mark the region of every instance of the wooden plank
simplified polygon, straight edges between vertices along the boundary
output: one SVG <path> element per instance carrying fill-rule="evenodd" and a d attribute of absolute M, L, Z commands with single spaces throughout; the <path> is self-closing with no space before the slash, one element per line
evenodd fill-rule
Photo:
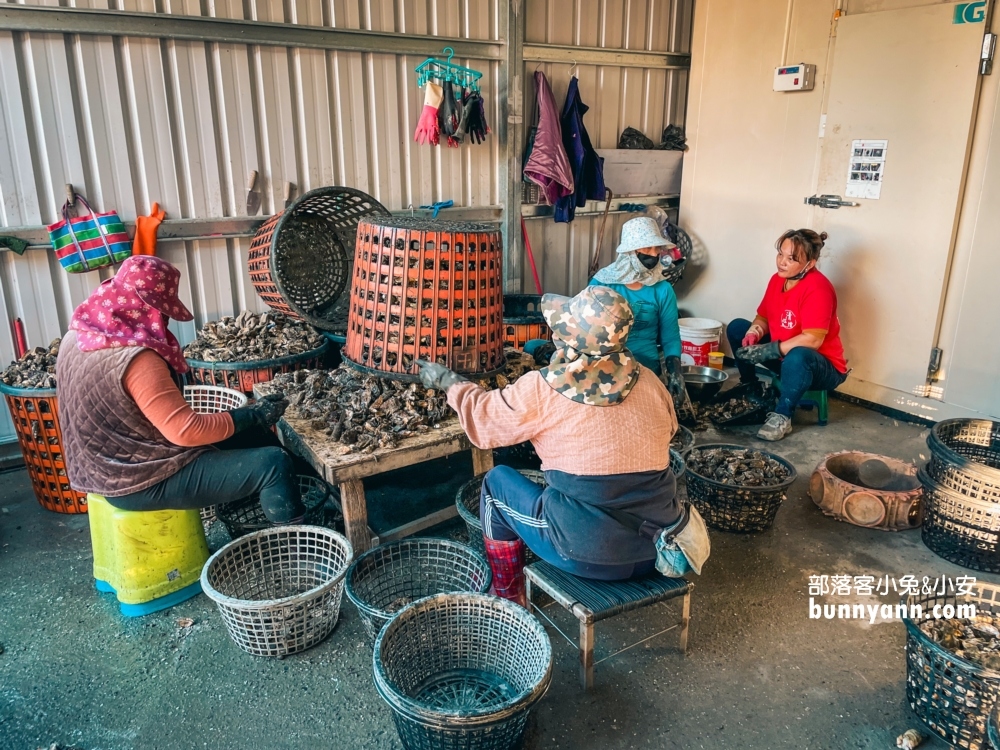
<path fill-rule="evenodd" d="M 346 535 L 352 546 L 356 557 L 368 550 L 371 543 L 368 531 L 367 518 L 367 508 L 363 482 L 356 479 L 343 482 L 340 485 L 342 509 L 344 517 Z"/>
<path fill-rule="evenodd" d="M 446 507 L 414 521 L 396 527 L 379 536 L 380 542 L 388 542 L 406 537 L 458 516 L 458 509 L 453 503 Z"/>
<path fill-rule="evenodd" d="M 473 468 L 473 473 L 477 476 L 485 473 L 494 467 L 494 463 L 492 450 L 483 450 L 474 446 L 471 448 Z"/>

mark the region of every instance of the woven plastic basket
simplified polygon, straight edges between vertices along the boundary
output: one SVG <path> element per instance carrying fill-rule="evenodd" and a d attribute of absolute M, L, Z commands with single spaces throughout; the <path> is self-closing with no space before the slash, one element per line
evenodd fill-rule
<path fill-rule="evenodd" d="M 1000 701 L 998 701 L 990 712 L 987 722 L 987 734 L 990 750 L 1000 750 Z"/>
<path fill-rule="evenodd" d="M 7 404 L 36 499 L 43 508 L 57 513 L 76 514 L 87 512 L 86 494 L 75 491 L 70 486 L 62 449 L 62 434 L 58 419 L 57 391 L 53 389 L 19 389 L 0 383 L 0 390 Z"/>
<path fill-rule="evenodd" d="M 303 524 L 321 526 L 335 530 L 338 522 L 342 522 L 342 516 L 337 498 L 330 486 L 318 478 L 308 475 L 297 475 L 300 494 L 306 509 Z M 259 495 L 255 494 L 247 498 L 216 506 L 215 513 L 225 526 L 233 539 L 274 526 L 267 518 L 261 505 Z"/>
<path fill-rule="evenodd" d="M 787 489 L 796 479 L 797 473 L 793 465 L 784 458 L 766 451 L 760 452 L 783 465 L 789 472 L 789 476 L 778 484 L 759 487 L 747 487 L 725 484 L 714 479 L 700 475 L 687 464 L 686 483 L 688 497 L 699 511 L 708 525 L 719 530 L 743 533 L 763 531 L 770 528 L 785 497 Z M 718 449 L 745 450 L 747 446 L 728 444 L 704 444 L 694 448 L 688 458 L 698 451 Z"/>
<path fill-rule="evenodd" d="M 484 474 L 475 477 L 460 488 L 456 495 L 456 506 L 460 516 L 467 526 L 470 545 L 479 553 L 485 555 L 485 545 L 483 539 L 482 526 L 479 513 L 480 509 L 481 492 Z M 543 487 L 547 485 L 543 472 L 535 470 L 518 470 L 522 475 Z"/>
<path fill-rule="evenodd" d="M 351 276 L 358 222 L 367 216 L 388 216 L 390 212 L 370 195 L 347 187 L 322 187 L 303 194 L 286 209 L 262 224 L 252 239 L 248 255 L 249 275 L 259 296 L 274 310 L 304 320 L 323 330 L 343 330 L 351 295 L 343 293 Z"/>
<path fill-rule="evenodd" d="M 186 385 L 183 391 L 184 397 L 191 406 L 192 410 L 200 414 L 210 414 L 233 410 L 245 406 L 248 400 L 246 395 L 236 390 L 219 386 L 205 385 Z"/>
<path fill-rule="evenodd" d="M 686 459 L 694 445 L 695 441 L 695 437 L 692 431 L 682 425 L 678 425 L 677 431 L 673 437 L 671 443 L 671 448 L 679 453 L 682 459 Z"/>
<path fill-rule="evenodd" d="M 953 746 L 973 750 L 985 749 L 987 715 L 993 710 L 1000 695 L 1000 672 L 987 669 L 957 656 L 924 634 L 912 619 L 905 618 L 907 675 L 906 682 L 906 695 L 912 710 L 934 733 Z M 901 599 L 909 612 L 910 605 L 920 604 L 924 614 L 931 614 L 936 604 L 970 603 L 976 605 L 977 612 L 1000 613 L 1000 586 L 979 581 L 972 586 L 973 595 L 957 599 L 953 594 L 938 596 L 930 595 L 908 596 Z"/>
<path fill-rule="evenodd" d="M 190 359 L 186 360 L 190 368 L 187 377 L 197 384 L 221 386 L 242 392 L 249 397 L 253 396 L 254 384 L 267 382 L 273 379 L 275 375 L 301 369 L 311 369 L 319 367 L 330 346 L 329 342 L 325 341 L 320 347 L 301 353 L 272 359 L 241 362 L 208 362 Z"/>
<path fill-rule="evenodd" d="M 506 600 L 479 594 L 439 594 L 408 605 L 380 631 L 374 649 L 373 660 L 375 688 L 393 711 L 394 722 L 404 747 L 425 750 L 503 750 L 521 747 L 530 708 L 542 698 L 551 681 L 552 655 L 549 638 L 539 621 L 522 607 Z"/>
<path fill-rule="evenodd" d="M 929 477 L 945 488 L 981 501 L 1000 503 L 1000 423 L 987 420 L 951 419 L 939 422 L 933 427 L 927 440 L 931 455 L 926 471 Z"/>
<path fill-rule="evenodd" d="M 964 567 L 986 572 L 1000 572 L 1000 503 L 977 499 L 948 488 L 932 480 L 923 469 L 919 469 L 917 475 L 924 489 L 924 520 L 921 533 L 923 543 L 939 556 Z"/>
<path fill-rule="evenodd" d="M 493 579 L 485 557 L 469 546 L 445 539 L 425 538 L 414 538 L 381 545 L 365 553 L 354 562 L 348 572 L 345 586 L 347 595 L 357 608 L 369 637 L 374 640 L 383 626 L 401 609 L 412 602 L 435 594 L 467 592 L 486 593 Z"/>
<path fill-rule="evenodd" d="M 231 638 L 240 648 L 254 655 L 280 657 L 305 650 L 322 641 L 332 631 L 338 620 L 346 572 L 353 558 L 352 546 L 344 536 L 332 530 L 314 526 L 282 526 L 261 531 L 230 542 L 209 558 L 202 571 L 201 584 L 204 591 L 218 606 Z"/>

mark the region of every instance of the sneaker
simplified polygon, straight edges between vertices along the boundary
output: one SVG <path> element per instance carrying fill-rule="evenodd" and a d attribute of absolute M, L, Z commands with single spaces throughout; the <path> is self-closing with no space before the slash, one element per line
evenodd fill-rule
<path fill-rule="evenodd" d="M 792 431 L 791 418 L 775 412 L 770 412 L 767 416 L 766 421 L 757 434 L 758 438 L 769 441 L 777 441 L 782 439 Z"/>

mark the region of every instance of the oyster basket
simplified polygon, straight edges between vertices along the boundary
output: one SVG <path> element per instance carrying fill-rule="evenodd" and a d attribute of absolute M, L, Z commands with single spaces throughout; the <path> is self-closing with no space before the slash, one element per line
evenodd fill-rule
<path fill-rule="evenodd" d="M 977 499 L 944 486 L 935 481 L 922 469 L 918 469 L 918 477 L 924 489 L 924 501 L 925 507 L 921 538 L 925 545 L 940 557 L 967 568 L 985 572 L 1000 573 L 1000 503 Z"/>
<path fill-rule="evenodd" d="M 382 627 L 401 609 L 412 602 L 435 594 L 467 592 L 486 593 L 492 581 L 491 571 L 484 556 L 469 546 L 445 539 L 427 538 L 413 538 L 381 545 L 365 553 L 354 562 L 348 572 L 345 587 L 347 596 L 357 608 L 369 638 L 374 641 Z"/>
<path fill-rule="evenodd" d="M 763 424 L 768 413 L 774 411 L 777 405 L 778 393 L 774 387 L 767 387 L 761 397 L 753 394 L 744 394 L 745 398 L 757 407 L 728 419 L 717 418 L 712 416 L 711 420 L 716 427 L 730 427 Z M 726 401 L 732 397 L 725 392 L 716 395 L 715 403 Z"/>
<path fill-rule="evenodd" d="M 990 750 L 1000 750 L 1000 701 L 998 701 L 990 712 L 987 721 L 987 736 Z"/>
<path fill-rule="evenodd" d="M 480 510 L 481 491 L 484 475 L 478 475 L 462 486 L 456 494 L 456 505 L 459 515 L 467 526 L 470 546 L 480 554 L 485 555 L 485 545 L 483 539 L 482 525 L 479 514 Z M 523 469 L 517 471 L 528 479 L 543 487 L 547 486 L 543 471 Z M 538 560 L 529 549 L 527 553 L 529 563 Z"/>
<path fill-rule="evenodd" d="M 688 465 L 686 475 L 687 497 L 698 510 L 708 525 L 719 530 L 742 533 L 757 532 L 770 528 L 785 497 L 787 489 L 798 476 L 793 464 L 778 455 L 765 451 L 759 451 L 789 469 L 789 476 L 778 484 L 758 487 L 747 487 L 725 484 L 709 477 L 702 476 Z M 745 450 L 747 446 L 728 444 L 704 444 L 697 447 L 697 451 L 718 449 Z"/>
<path fill-rule="evenodd" d="M 505 750 L 521 747 L 530 709 L 542 698 L 552 679 L 552 653 L 549 638 L 539 621 L 525 609 L 509 601 L 482 594 L 438 594 L 408 605 L 382 629 L 375 643 L 373 658 L 375 688 L 393 711 L 394 724 L 404 747 L 424 750 Z"/>
<path fill-rule="evenodd" d="M 221 386 L 239 391 L 252 398 L 254 384 L 271 381 L 278 373 L 285 373 L 300 369 L 311 369 L 319 367 L 330 348 L 330 341 L 325 341 L 321 346 L 302 353 L 266 360 L 259 360 L 240 362 L 208 362 L 191 359 L 186 360 L 190 368 L 186 376 L 196 384 Z"/>
<path fill-rule="evenodd" d="M 903 618 L 906 629 L 906 694 L 910 707 L 929 729 L 952 746 L 974 750 L 986 748 L 987 716 L 994 712 L 1000 692 L 1000 672 L 988 669 L 959 657 L 927 636 L 913 619 Z M 979 581 L 972 588 L 972 595 L 956 599 L 955 595 L 908 595 L 901 600 L 909 613 L 911 605 L 920 604 L 924 614 L 932 613 L 935 605 L 974 604 L 977 612 L 1000 613 L 1000 586 Z"/>
<path fill-rule="evenodd" d="M 8 407 L 35 496 L 41 506 L 49 511 L 68 514 L 87 513 L 86 494 L 75 491 L 70 486 L 62 450 L 63 440 L 58 418 L 57 389 L 33 389 L 15 388 L 0 382 L 0 388 Z"/>
<path fill-rule="evenodd" d="M 504 340 L 505 345 L 522 350 L 527 342 L 534 339 L 551 339 L 551 331 L 545 321 L 540 307 L 541 295 L 533 294 L 504 294 L 503 299 L 503 318 Z"/>
<path fill-rule="evenodd" d="M 682 425 L 678 425 L 678 428 L 671 442 L 671 450 L 677 452 L 682 460 L 682 468 L 683 466 L 683 459 L 686 459 L 694 445 L 695 441 L 694 433 L 689 429 Z M 681 475 L 675 471 L 679 479 Z"/>
<path fill-rule="evenodd" d="M 330 486 L 321 480 L 309 475 L 297 475 L 298 483 L 302 500 L 307 507 L 302 524 L 320 526 L 335 530 L 338 523 L 342 523 L 343 519 L 338 500 Z M 262 508 L 258 494 L 250 497 L 221 505 L 213 506 L 218 519 L 222 521 L 233 539 L 268 528 L 276 527 L 267 518 Z"/>
<path fill-rule="evenodd" d="M 1000 503 L 1000 422 L 969 419 L 950 419 L 939 422 L 933 427 L 927 440 L 931 455 L 925 471 L 930 478 L 943 487 L 974 499 L 994 503 Z"/>
<path fill-rule="evenodd" d="M 344 294 L 352 269 L 357 228 L 361 219 L 371 216 L 389 216 L 390 212 L 370 195 L 352 188 L 335 186 L 318 188 L 301 195 L 286 209 L 274 215 L 259 227 L 251 242 L 248 257 L 249 275 L 258 295 L 274 310 L 305 321 L 322 330 L 332 330 L 342 323 L 350 303 L 350 294 Z"/>
<path fill-rule="evenodd" d="M 253 655 L 279 657 L 303 651 L 322 641 L 333 629 L 338 619 L 346 573 L 353 556 L 352 546 L 344 536 L 332 530 L 314 526 L 281 526 L 248 535 L 227 544 L 209 558 L 202 571 L 201 584 L 206 595 L 216 603 L 232 639 L 241 649 Z"/>

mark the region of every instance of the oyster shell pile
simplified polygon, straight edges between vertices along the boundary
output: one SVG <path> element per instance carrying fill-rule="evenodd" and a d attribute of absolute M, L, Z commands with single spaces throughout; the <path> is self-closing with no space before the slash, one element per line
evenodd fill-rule
<path fill-rule="evenodd" d="M 728 449 L 724 448 L 700 449 L 695 447 L 689 455 L 687 461 L 687 468 L 700 476 L 714 480 L 723 484 L 744 487 L 765 487 L 779 484 L 790 475 L 786 467 L 763 452 L 751 449 Z"/>
<path fill-rule="evenodd" d="M 920 629 L 931 639 L 959 657 L 988 669 L 1000 671 L 1000 617 L 987 612 L 978 612 L 975 618 L 930 619 L 919 623 Z"/>
<path fill-rule="evenodd" d="M 273 359 L 298 354 L 318 348 L 325 342 L 323 336 L 306 323 L 271 311 L 261 314 L 245 311 L 235 317 L 225 316 L 219 320 L 207 323 L 199 332 L 196 339 L 184 348 L 185 357 L 195 360 L 209 362 L 242 362 Z"/>
<path fill-rule="evenodd" d="M 56 338 L 49 344 L 48 348 L 38 347 L 28 351 L 23 357 L 13 363 L 5 370 L 0 378 L 4 383 L 12 387 L 28 389 L 32 388 L 49 389 L 56 387 L 56 362 L 61 342 L 61 338 Z"/>
<path fill-rule="evenodd" d="M 744 396 L 744 397 L 733 398 L 702 408 L 701 416 L 709 418 L 712 422 L 725 422 L 753 411 L 759 408 L 760 404 Z"/>
<path fill-rule="evenodd" d="M 410 383 L 381 378 L 360 372 L 346 364 L 342 364 L 333 371 L 315 370 L 301 370 L 276 376 L 273 381 L 275 391 L 284 393 L 290 399 L 287 416 L 308 420 L 311 428 L 324 433 L 347 449 L 344 453 L 355 452 L 370 453 L 379 448 L 393 447 L 400 440 L 426 431 L 451 414 L 443 391 L 428 390 L 419 383 Z"/>
<path fill-rule="evenodd" d="M 288 416 L 308 420 L 312 429 L 320 431 L 342 445 L 346 452 L 372 453 L 379 448 L 393 447 L 401 440 L 431 429 L 441 421 L 454 415 L 443 392 L 427 389 L 419 383 L 404 382 L 365 374 L 346 364 L 341 364 L 336 370 L 301 370 L 277 375 L 272 382 L 275 392 L 283 392 L 289 399 Z M 475 381 L 490 390 L 504 387 L 537 367 L 532 357 L 514 349 L 506 349 L 507 372 Z"/>

